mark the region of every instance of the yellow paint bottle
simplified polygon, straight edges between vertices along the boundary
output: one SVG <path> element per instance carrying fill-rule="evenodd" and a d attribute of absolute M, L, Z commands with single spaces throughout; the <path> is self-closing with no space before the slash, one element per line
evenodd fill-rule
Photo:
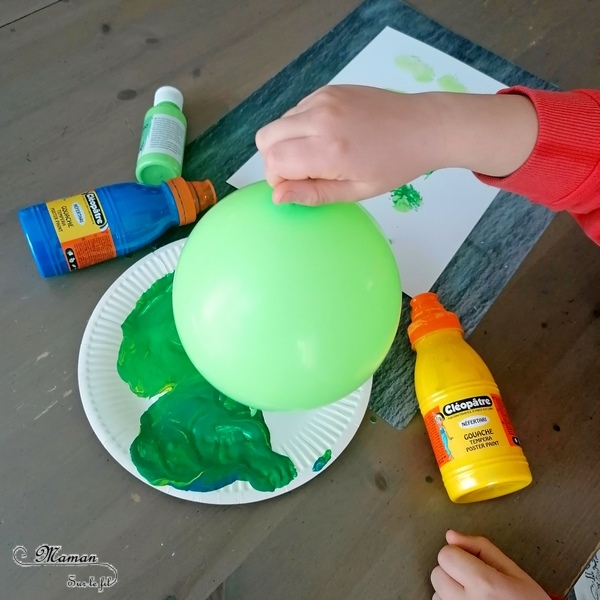
<path fill-rule="evenodd" d="M 497 386 L 488 368 L 476 352 L 464 341 L 462 328 L 456 314 L 445 310 L 434 293 L 425 293 L 414 297 L 411 302 L 411 323 L 408 329 L 410 341 L 417 354 L 415 380 L 417 399 L 446 489 L 451 500 L 458 503 L 474 502 L 494 498 L 520 490 L 531 483 L 532 477 L 528 464 L 505 408 Z"/>

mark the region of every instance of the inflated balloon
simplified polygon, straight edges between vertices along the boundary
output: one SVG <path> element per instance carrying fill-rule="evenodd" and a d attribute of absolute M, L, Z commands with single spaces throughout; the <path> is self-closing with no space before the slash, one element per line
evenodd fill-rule
<path fill-rule="evenodd" d="M 233 192 L 214 206 L 195 227 L 184 247 L 175 272 L 173 298 L 175 321 L 184 349 L 195 366 L 209 382 L 227 396 L 252 407 L 269 410 L 309 409 L 333 402 L 354 391 L 372 375 L 384 359 L 393 341 L 399 320 L 401 301 L 401 289 L 397 266 L 388 241 L 367 211 L 357 204 L 343 203 L 312 207 L 291 204 L 277 205 L 272 202 L 272 190 L 264 181 Z"/>

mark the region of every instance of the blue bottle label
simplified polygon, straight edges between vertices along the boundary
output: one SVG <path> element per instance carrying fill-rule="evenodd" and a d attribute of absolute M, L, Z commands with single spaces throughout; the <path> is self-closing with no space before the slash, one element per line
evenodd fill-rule
<path fill-rule="evenodd" d="M 65 261 L 71 271 L 113 258 L 117 255 L 115 246 L 107 219 L 101 203 L 97 195 L 93 190 L 82 194 L 46 203 L 47 208 L 65 257 Z"/>

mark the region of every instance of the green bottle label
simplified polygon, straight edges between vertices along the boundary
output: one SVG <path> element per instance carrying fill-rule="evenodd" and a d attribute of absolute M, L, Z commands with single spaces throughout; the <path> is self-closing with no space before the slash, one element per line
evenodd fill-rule
<path fill-rule="evenodd" d="M 156 153 L 167 155 L 181 163 L 183 159 L 186 129 L 183 123 L 173 116 L 159 114 L 153 116 L 144 123 L 140 147 L 139 158 L 147 154 Z"/>

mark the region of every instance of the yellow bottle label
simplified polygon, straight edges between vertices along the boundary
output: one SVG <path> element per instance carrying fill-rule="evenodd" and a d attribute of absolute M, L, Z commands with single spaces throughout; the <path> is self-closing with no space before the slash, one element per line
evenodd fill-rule
<path fill-rule="evenodd" d="M 93 190 L 79 195 L 46 203 L 47 208 L 66 260 L 70 270 L 74 270 L 116 257 L 116 249 L 104 211 L 98 196 Z"/>
<path fill-rule="evenodd" d="M 510 421 L 501 397 L 495 393 L 461 399 L 436 406 L 427 412 L 424 417 L 426 427 L 439 468 L 454 460 L 467 456 L 476 457 L 494 454 L 497 448 L 520 446 L 519 440 Z"/>

